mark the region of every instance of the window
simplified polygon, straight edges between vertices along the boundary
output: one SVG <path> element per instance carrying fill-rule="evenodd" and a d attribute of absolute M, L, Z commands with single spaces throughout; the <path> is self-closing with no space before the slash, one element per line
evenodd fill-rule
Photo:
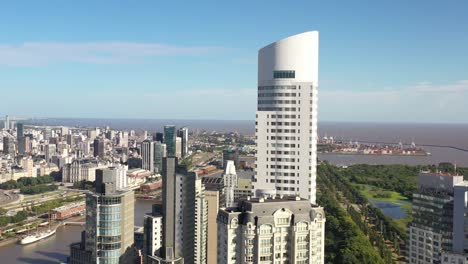
<path fill-rule="evenodd" d="M 260 228 L 260 234 L 271 234 L 272 232 L 272 226 L 268 225 L 261 225 Z"/>
<path fill-rule="evenodd" d="M 274 79 L 285 78 L 295 78 L 295 71 L 289 71 L 291 70 L 287 71 L 286 70 L 284 71 L 274 71 L 273 74 Z"/>
<path fill-rule="evenodd" d="M 289 218 L 287 217 L 283 218 L 278 218 L 277 220 L 277 224 L 289 224 Z"/>

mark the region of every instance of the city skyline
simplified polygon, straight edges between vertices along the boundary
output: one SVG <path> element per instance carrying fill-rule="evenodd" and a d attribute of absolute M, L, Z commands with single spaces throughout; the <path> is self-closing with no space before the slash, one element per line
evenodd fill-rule
<path fill-rule="evenodd" d="M 36 117 L 168 118 L 183 119 L 253 120 L 256 103 L 256 50 L 276 40 L 305 31 L 316 30 L 321 32 L 319 100 L 320 112 L 318 121 L 396 122 L 463 123 L 468 110 L 462 107 L 468 91 L 467 61 L 460 58 L 467 57 L 466 18 L 464 14 L 468 3 L 454 0 L 451 5 L 440 3 L 428 4 L 424 1 L 378 3 L 368 2 L 360 4 L 341 3 L 339 8 L 329 3 L 309 3 L 298 1 L 289 5 L 287 13 L 280 12 L 284 6 L 261 2 L 242 4 L 187 3 L 182 9 L 178 4 L 141 2 L 137 5 L 127 2 L 112 6 L 109 2 L 93 3 L 91 10 L 88 3 L 65 4 L 59 2 L 46 6 L 39 3 L 24 3 L 5 4 L 0 13 L 1 28 L 6 34 L 0 37 L 0 85 L 2 92 L 1 115 Z M 16 107 L 19 92 L 28 96 L 22 96 L 22 107 Z M 116 101 L 123 107 L 111 107 Z M 163 12 L 159 10 L 176 10 L 179 12 Z"/>

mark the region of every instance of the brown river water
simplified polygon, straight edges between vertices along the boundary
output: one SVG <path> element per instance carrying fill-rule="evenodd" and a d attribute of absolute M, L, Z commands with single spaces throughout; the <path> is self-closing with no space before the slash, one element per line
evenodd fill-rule
<path fill-rule="evenodd" d="M 65 262 L 70 253 L 69 248 L 69 244 L 80 241 L 80 234 L 85 228 L 81 226 L 62 226 L 57 229 L 56 235 L 41 241 L 28 245 L 11 244 L 0 248 L 0 263 L 3 264 L 23 263 L 38 264 L 48 264 Z M 152 201 L 147 201 L 135 200 L 135 225 L 142 226 L 145 213 L 151 212 Z"/>

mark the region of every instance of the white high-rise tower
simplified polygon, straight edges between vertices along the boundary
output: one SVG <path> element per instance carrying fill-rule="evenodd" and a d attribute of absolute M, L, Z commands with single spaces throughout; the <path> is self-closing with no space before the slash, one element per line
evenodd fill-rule
<path fill-rule="evenodd" d="M 225 198 L 226 207 L 228 208 L 237 206 L 237 201 L 235 201 L 234 197 L 235 189 L 237 188 L 238 184 L 237 175 L 234 161 L 230 160 L 228 160 L 226 166 L 226 167 L 223 178 L 224 178 L 225 193 L 226 197 Z"/>
<path fill-rule="evenodd" d="M 7 115 L 5 116 L 4 127 L 7 131 L 8 130 L 10 129 L 10 123 L 9 116 Z"/>
<path fill-rule="evenodd" d="M 257 145 L 256 164 L 256 180 L 253 185 L 257 196 L 276 193 L 282 195 L 298 195 L 303 198 L 309 199 L 311 203 L 315 204 L 316 196 L 316 171 L 317 114 L 318 66 L 319 34 L 316 30 L 292 36 L 273 43 L 261 49 L 258 55 L 258 105 L 256 119 L 256 141 Z"/>

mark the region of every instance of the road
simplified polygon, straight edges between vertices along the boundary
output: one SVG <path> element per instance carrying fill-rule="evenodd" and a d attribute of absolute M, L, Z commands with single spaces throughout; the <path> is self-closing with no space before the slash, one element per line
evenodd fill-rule
<path fill-rule="evenodd" d="M 16 194 L 11 191 L 8 191 L 0 190 L 0 205 L 5 205 L 19 200 L 20 199 L 20 195 Z"/>
<path fill-rule="evenodd" d="M 66 191 L 65 195 L 63 190 L 56 190 L 58 191 L 49 192 L 41 194 L 35 195 L 30 195 L 24 196 L 24 198 L 19 200 L 14 203 L 11 203 L 7 205 L 2 206 L 2 208 L 9 210 L 23 210 L 25 206 L 26 207 L 31 206 L 36 206 L 48 201 L 50 201 L 62 198 L 69 198 L 78 196 L 82 194 L 81 192 L 70 191 Z"/>

